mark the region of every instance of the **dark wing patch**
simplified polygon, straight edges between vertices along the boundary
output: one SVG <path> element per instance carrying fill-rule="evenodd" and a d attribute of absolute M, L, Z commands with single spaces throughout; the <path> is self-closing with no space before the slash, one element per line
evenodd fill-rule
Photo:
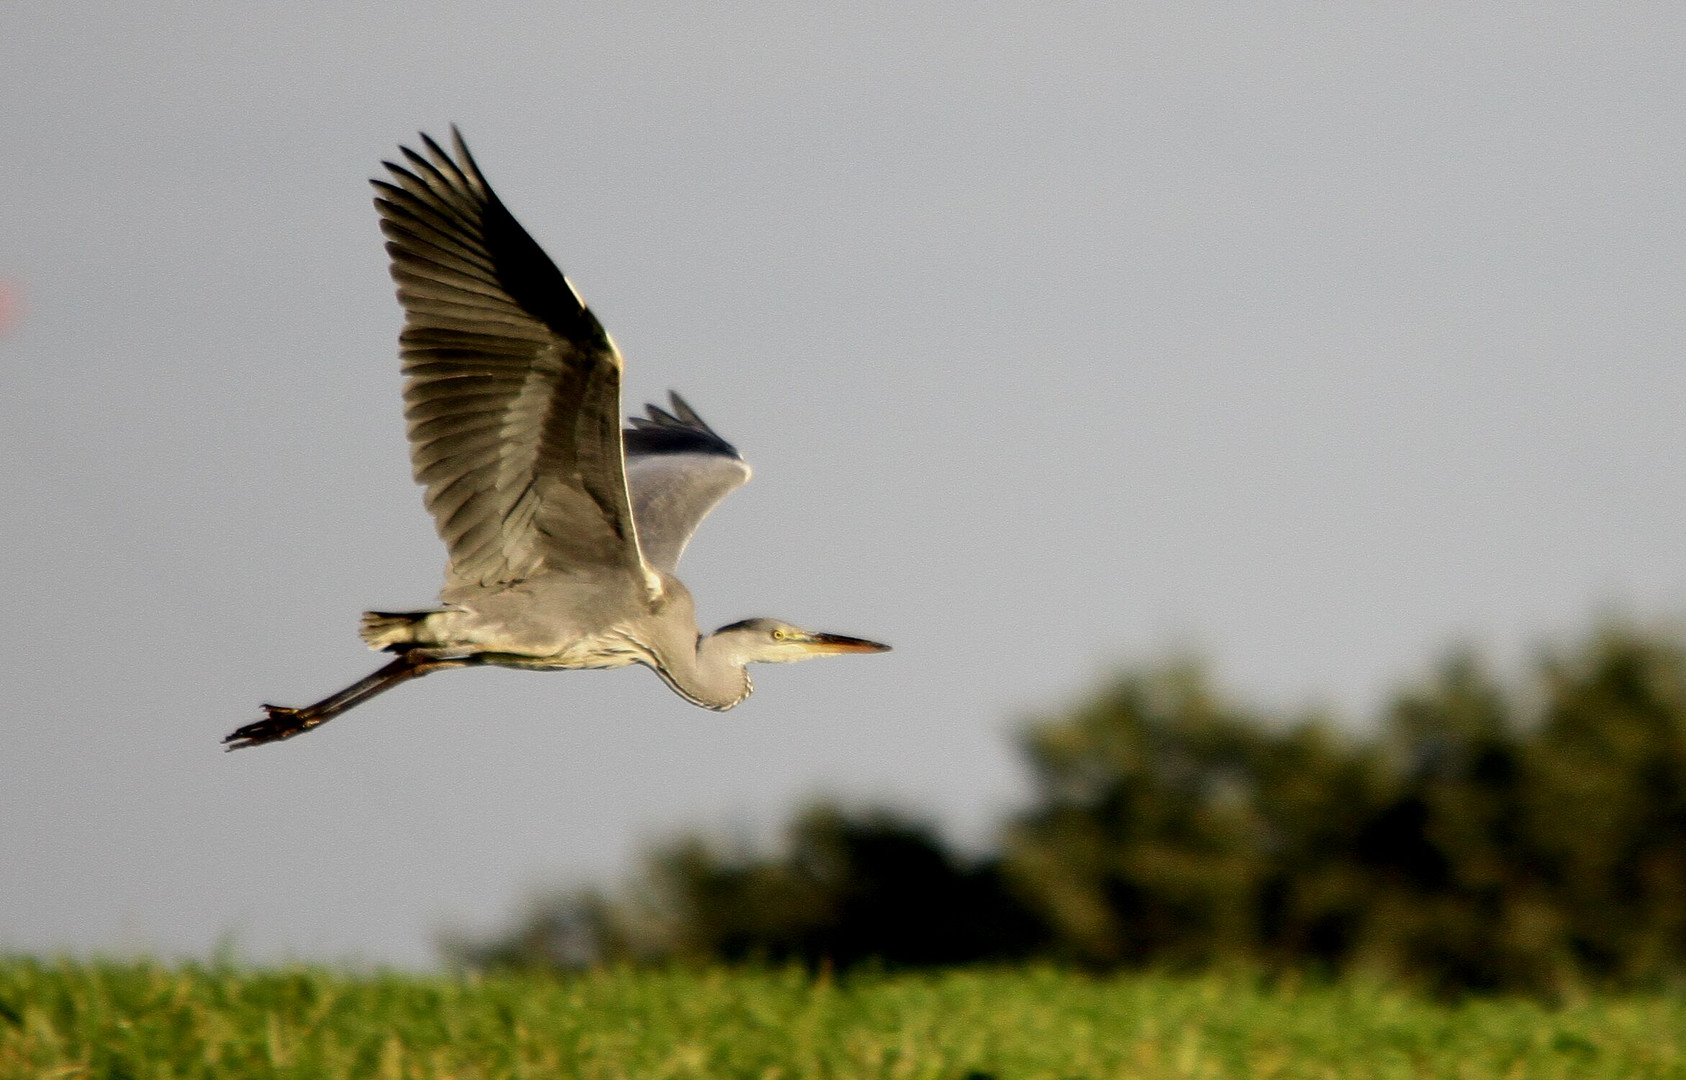
<path fill-rule="evenodd" d="M 651 404 L 646 404 L 647 417 L 629 417 L 629 426 L 622 432 L 627 456 L 660 454 L 709 453 L 737 458 L 741 457 L 736 448 L 717 433 L 675 392 L 669 391 L 671 412 Z"/>

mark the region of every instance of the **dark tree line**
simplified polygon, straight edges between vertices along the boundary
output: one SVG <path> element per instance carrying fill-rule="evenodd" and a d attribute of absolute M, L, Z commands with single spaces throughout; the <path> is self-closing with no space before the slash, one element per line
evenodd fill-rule
<path fill-rule="evenodd" d="M 1512 990 L 1558 995 L 1579 987 L 1675 985 L 1686 973 L 1686 647 L 1665 635 L 1613 629 L 1539 662 L 1524 685 L 1504 686 L 1471 654 L 1456 655 L 1431 678 L 1402 692 L 1368 735 L 1314 718 L 1268 715 L 1221 696 L 1196 664 L 1174 664 L 1122 676 L 1068 713 L 1031 724 L 1020 744 L 1036 783 L 1033 803 L 1002 827 L 997 852 L 979 861 L 958 857 L 929 826 L 883 812 L 814 807 L 794 821 L 780 852 L 723 852 L 693 838 L 655 854 L 636 883 L 614 893 L 589 892 L 542 901 L 508 934 L 486 941 L 455 940 L 446 952 L 466 965 L 570 966 L 607 961 L 709 960 L 919 966 L 1048 958 L 1091 969 L 1242 964 L 1264 970 L 1378 974 L 1444 992 Z"/>

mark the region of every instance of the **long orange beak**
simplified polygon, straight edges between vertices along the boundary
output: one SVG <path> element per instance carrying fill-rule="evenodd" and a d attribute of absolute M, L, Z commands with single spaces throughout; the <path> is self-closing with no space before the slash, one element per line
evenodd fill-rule
<path fill-rule="evenodd" d="M 824 633 L 814 633 L 804 643 L 815 652 L 823 654 L 862 653 L 876 653 L 890 651 L 890 646 L 868 640 L 848 636 Z"/>

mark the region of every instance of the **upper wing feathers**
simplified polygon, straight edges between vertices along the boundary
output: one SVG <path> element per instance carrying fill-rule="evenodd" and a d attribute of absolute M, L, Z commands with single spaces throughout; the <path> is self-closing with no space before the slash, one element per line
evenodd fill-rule
<path fill-rule="evenodd" d="M 632 417 L 622 435 L 626 451 L 626 470 L 642 552 L 651 565 L 672 574 L 696 527 L 719 502 L 751 478 L 751 470 L 732 445 L 712 430 L 678 394 L 669 392 L 672 412 L 647 404 L 647 417 Z"/>
<path fill-rule="evenodd" d="M 371 181 L 406 322 L 400 338 L 413 469 L 451 558 L 446 589 L 502 584 L 540 573 L 627 573 L 651 587 L 652 578 L 640 553 L 618 433 L 621 359 L 604 330 L 559 270 L 501 203 L 453 127 L 453 156 L 423 134 L 424 153 L 402 147 L 403 164 L 385 163 L 392 179 Z"/>

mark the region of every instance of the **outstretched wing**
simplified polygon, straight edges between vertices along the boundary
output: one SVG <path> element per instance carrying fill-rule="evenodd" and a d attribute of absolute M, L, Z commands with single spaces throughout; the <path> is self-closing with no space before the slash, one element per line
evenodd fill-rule
<path fill-rule="evenodd" d="M 406 322 L 400 338 L 412 466 L 450 557 L 445 593 L 521 580 L 542 572 L 632 575 L 648 589 L 660 588 L 641 556 L 623 465 L 619 426 L 621 358 L 606 332 L 558 269 L 494 194 L 453 126 L 454 158 L 424 133 L 425 156 L 403 147 L 404 166 L 385 162 L 394 182 L 372 181 Z"/>
<path fill-rule="evenodd" d="M 733 446 L 712 430 L 678 394 L 670 392 L 671 413 L 653 405 L 646 405 L 647 417 L 630 417 L 630 426 L 623 431 L 627 475 L 642 552 L 651 565 L 671 575 L 697 526 L 723 498 L 751 479 L 751 469 Z"/>

